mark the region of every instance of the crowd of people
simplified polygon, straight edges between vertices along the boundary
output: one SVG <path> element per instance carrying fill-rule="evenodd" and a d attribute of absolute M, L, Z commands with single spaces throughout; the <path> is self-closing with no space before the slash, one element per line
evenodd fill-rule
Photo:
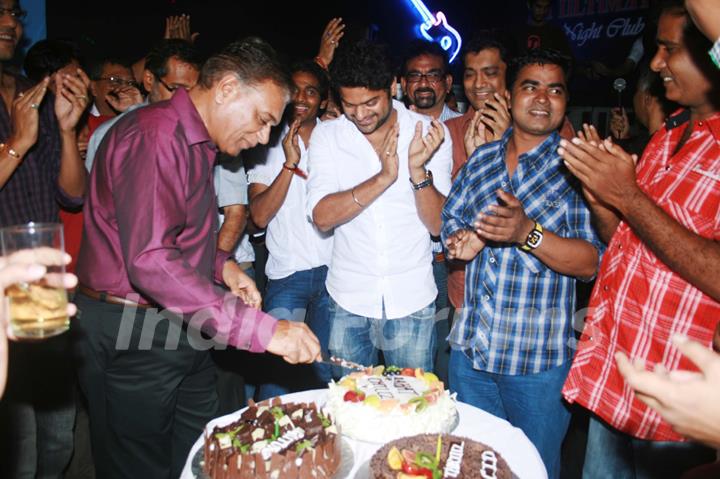
<path fill-rule="evenodd" d="M 633 110 L 640 127 L 630 128 L 627 111 L 615 110 L 606 139 L 593 124 L 572 125 L 568 118 L 570 57 L 540 35 L 549 1 L 532 0 L 531 42 L 518 48 L 497 31 L 477 31 L 460 54 L 466 111 L 458 112 L 449 101 L 454 80 L 442 46 L 421 40 L 408 45 L 398 66 L 385 44 L 345 38 L 343 19 L 333 18 L 322 33 L 317 57 L 286 65 L 269 44 L 255 36 L 236 41 L 206 59 L 197 50 L 188 16 L 168 18 L 165 37 L 134 65 L 110 56 L 86 66 L 70 42 L 49 39 L 34 44 L 25 56 L 25 77 L 8 66 L 22 37 L 23 11 L 16 0 L 0 0 L 0 225 L 63 221 L 68 254 L 47 248 L 0 257 L 0 292 L 12 284 L 42 279 L 49 265 L 67 264 L 69 272 L 60 284 L 73 291 L 71 332 L 33 345 L 16 341 L 9 329 L 6 304 L 0 310 L 0 376 L 5 444 L 0 468 L 7 477 L 178 477 L 192 445 L 210 419 L 254 401 L 323 386 L 347 371 L 327 363 L 331 355 L 364 365 L 388 364 L 434 371 L 461 400 L 520 427 L 537 449 L 551 478 L 569 477 L 560 454 L 573 414 L 590 417 L 582 478 L 714 477 L 720 474 L 716 448 L 720 448 L 720 133 L 720 5 L 715 0 L 668 0 L 659 7 L 655 35 L 656 50 L 647 65 L 638 65 Z M 579 283 L 594 284 L 587 309 L 577 292 Z"/>

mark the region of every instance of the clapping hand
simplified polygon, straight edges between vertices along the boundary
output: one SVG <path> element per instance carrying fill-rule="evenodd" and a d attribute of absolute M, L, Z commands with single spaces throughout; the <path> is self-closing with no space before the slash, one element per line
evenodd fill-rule
<path fill-rule="evenodd" d="M 423 124 L 420 120 L 416 123 L 414 136 L 410 144 L 408 152 L 408 164 L 410 171 L 422 169 L 432 156 L 437 150 L 444 140 L 445 134 L 444 128 L 440 122 L 433 119 L 426 135 L 422 135 Z"/>
<path fill-rule="evenodd" d="M 485 243 L 479 235 L 474 231 L 462 229 L 451 234 L 446 241 L 446 245 L 449 259 L 457 260 L 470 261 L 475 258 L 480 251 L 484 248 Z"/>
<path fill-rule="evenodd" d="M 569 141 L 562 139 L 558 150 L 570 172 L 578 178 L 591 194 L 588 198 L 589 202 L 594 200 L 619 210 L 637 188 L 635 176 L 635 167 L 637 160 L 637 155 L 631 155 L 608 139 L 602 140 L 599 144 L 595 144 L 598 139 L 590 140 L 579 136 Z"/>
<path fill-rule="evenodd" d="M 534 222 L 526 216 L 521 203 L 515 196 L 508 192 L 501 190 L 497 190 L 499 204 L 490 206 L 489 210 L 491 214 L 483 213 L 479 213 L 474 225 L 478 234 L 481 238 L 501 243 L 521 244 L 525 243 L 527 237 L 534 227 Z"/>
<path fill-rule="evenodd" d="M 22 156 L 36 143 L 38 137 L 39 125 L 39 108 L 45 96 L 50 79 L 47 77 L 38 84 L 24 92 L 19 93 L 13 101 L 11 117 L 12 125 L 12 131 L 10 137 L 6 142 Z"/>
<path fill-rule="evenodd" d="M 512 121 L 508 103 L 506 98 L 496 92 L 492 97 L 486 101 L 484 107 L 479 110 L 482 123 L 486 126 L 486 137 L 487 141 L 495 141 L 500 140 L 505 132 L 509 127 Z"/>
<path fill-rule="evenodd" d="M 90 80 L 83 70 L 77 68 L 77 76 L 64 74 L 55 76 L 56 97 L 55 98 L 55 114 L 58 120 L 59 127 L 61 131 L 74 131 L 82 115 L 89 103 L 89 88 Z"/>
<path fill-rule="evenodd" d="M 133 85 L 129 85 L 124 87 L 116 89 L 106 95 L 106 101 L 112 108 L 119 112 L 126 112 L 131 106 L 139 104 L 144 101 L 142 94 L 137 86 Z"/>
<path fill-rule="evenodd" d="M 285 163 L 291 168 L 295 168 L 300 163 L 301 153 L 299 145 L 298 135 L 300 124 L 300 119 L 295 119 L 291 124 L 288 132 L 282 141 L 282 145 L 286 160 Z"/>
<path fill-rule="evenodd" d="M 381 144 L 378 154 L 382 166 L 380 174 L 388 180 L 390 184 L 394 183 L 398 178 L 399 159 L 397 151 L 397 147 L 399 134 L 399 125 L 396 121 L 386 134 Z"/>

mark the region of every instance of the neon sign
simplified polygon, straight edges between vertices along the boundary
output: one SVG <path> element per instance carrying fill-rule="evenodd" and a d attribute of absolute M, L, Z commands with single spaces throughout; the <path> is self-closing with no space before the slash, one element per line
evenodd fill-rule
<path fill-rule="evenodd" d="M 410 2 L 422 19 L 424 23 L 419 24 L 419 30 L 421 35 L 429 41 L 438 42 L 443 49 L 448 53 L 450 63 L 455 59 L 460 51 L 462 43 L 461 37 L 458 31 L 448 24 L 445 16 L 443 12 L 439 11 L 434 14 L 431 13 L 422 0 L 410 0 Z"/>

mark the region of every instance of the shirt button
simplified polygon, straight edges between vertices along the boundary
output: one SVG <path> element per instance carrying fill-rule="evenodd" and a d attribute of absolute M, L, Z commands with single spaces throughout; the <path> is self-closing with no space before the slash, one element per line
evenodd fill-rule
<path fill-rule="evenodd" d="M 703 122 L 701 120 L 699 123 L 698 121 L 698 126 L 703 126 Z"/>
<path fill-rule="evenodd" d="M 502 183 L 501 181 L 501 186 L 504 187 L 508 186 L 507 185 L 507 183 L 503 181 Z"/>
<path fill-rule="evenodd" d="M 493 264 L 495 263 L 495 260 L 492 256 L 489 260 L 490 263 Z"/>
<path fill-rule="evenodd" d="M 619 244 L 618 246 L 618 250 L 622 250 L 622 244 Z"/>
<path fill-rule="evenodd" d="M 489 295 L 484 295 L 482 298 L 483 301 L 485 302 L 489 301 L 490 298 Z"/>
<path fill-rule="evenodd" d="M 606 284 L 605 286 L 604 284 L 603 289 L 605 292 L 609 291 L 609 288 Z"/>

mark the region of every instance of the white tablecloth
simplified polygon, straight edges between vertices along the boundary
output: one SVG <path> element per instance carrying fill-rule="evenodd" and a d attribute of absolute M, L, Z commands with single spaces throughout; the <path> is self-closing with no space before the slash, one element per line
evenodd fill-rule
<path fill-rule="evenodd" d="M 510 466 L 516 476 L 522 479 L 547 479 L 547 474 L 543 463 L 536 449 L 521 430 L 514 427 L 508 422 L 467 404 L 458 402 L 459 424 L 452 434 L 466 437 L 479 441 L 492 447 L 500 453 Z M 344 438 L 343 440 L 352 449 L 353 465 L 346 479 L 367 479 L 362 475 L 367 471 L 366 463 L 383 444 L 371 444 Z M 324 403 L 327 390 L 323 389 L 290 394 L 281 397 L 284 402 L 309 402 Z M 194 479 L 191 466 L 193 458 L 202 447 L 204 439 L 201 435 L 192 447 L 180 479 Z M 234 413 L 218 418 L 210 422 L 207 427 L 210 431 L 216 425 L 229 423 L 238 419 L 243 409 Z"/>

